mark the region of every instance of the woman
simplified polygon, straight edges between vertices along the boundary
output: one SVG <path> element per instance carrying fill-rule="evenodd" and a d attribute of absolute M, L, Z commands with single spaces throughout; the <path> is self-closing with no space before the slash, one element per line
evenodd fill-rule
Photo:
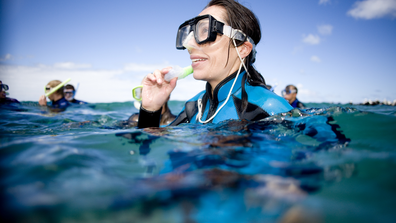
<path fill-rule="evenodd" d="M 271 92 L 266 88 L 264 78 L 256 71 L 252 65 L 255 61 L 255 45 L 261 40 L 261 33 L 258 20 L 250 10 L 233 0 L 212 0 L 198 16 L 182 24 L 179 28 L 176 45 L 177 49 L 188 49 L 194 71 L 194 79 L 207 81 L 206 89 L 188 101 L 182 111 L 171 125 L 177 125 L 183 123 L 215 123 L 229 119 L 246 119 L 250 121 L 259 120 L 278 113 L 287 112 L 292 109 L 286 100 Z M 161 114 L 161 108 L 176 85 L 177 77 L 168 82 L 164 81 L 164 75 L 169 72 L 170 68 L 166 68 L 147 75 L 143 82 L 142 105 L 140 109 L 138 127 L 142 128 L 149 127 L 158 127 Z"/>

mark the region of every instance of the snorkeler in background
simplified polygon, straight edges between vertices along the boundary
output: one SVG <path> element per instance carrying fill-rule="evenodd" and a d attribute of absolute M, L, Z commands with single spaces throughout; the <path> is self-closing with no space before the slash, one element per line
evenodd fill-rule
<path fill-rule="evenodd" d="M 194 79 L 206 81 L 206 89 L 187 101 L 182 111 L 170 125 L 174 126 L 183 123 L 216 123 L 230 119 L 245 119 L 251 121 L 259 120 L 273 115 L 290 111 L 292 108 L 286 100 L 267 89 L 264 79 L 254 66 L 257 45 L 261 38 L 261 32 L 259 22 L 253 12 L 234 0 L 212 0 L 198 16 L 183 23 L 178 29 L 176 44 L 176 49 L 187 49 L 192 63 Z M 147 75 L 143 81 L 142 104 L 139 114 L 138 128 L 158 127 L 160 122 L 162 107 L 176 86 L 177 78 L 173 78 L 170 82 L 164 80 L 165 75 L 169 72 L 170 68 L 164 68 Z"/>
<path fill-rule="evenodd" d="M 88 104 L 87 102 L 81 101 L 74 98 L 76 93 L 76 91 L 73 85 L 69 84 L 65 86 L 64 91 L 64 95 L 66 99 L 67 100 L 71 103 L 76 104 Z"/>
<path fill-rule="evenodd" d="M 17 100 L 12 98 L 8 98 L 7 96 L 7 92 L 5 92 L 9 90 L 9 86 L 5 84 L 4 85 L 0 79 L 0 104 L 6 104 L 17 103 L 21 103 Z"/>
<path fill-rule="evenodd" d="M 283 90 L 282 91 L 282 95 L 290 104 L 293 108 L 297 108 L 304 109 L 305 107 L 305 105 L 297 99 L 297 95 L 298 91 L 297 87 L 296 87 L 293 85 L 287 85 L 285 89 Z"/>
<path fill-rule="evenodd" d="M 64 87 L 62 86 L 57 90 L 53 93 L 48 96 L 49 97 L 47 98 L 51 100 L 51 104 L 49 107 L 47 104 L 46 96 L 42 95 L 39 99 L 39 103 L 41 106 L 48 106 L 48 108 L 53 111 L 63 111 L 71 104 L 65 99 L 64 94 Z M 45 88 L 45 93 L 47 93 L 62 83 L 61 81 L 57 80 L 53 80 L 48 83 Z"/>

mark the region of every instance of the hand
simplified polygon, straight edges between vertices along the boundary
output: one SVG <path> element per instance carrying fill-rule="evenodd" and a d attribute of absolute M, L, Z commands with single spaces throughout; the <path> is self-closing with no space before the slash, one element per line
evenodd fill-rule
<path fill-rule="evenodd" d="M 46 106 L 47 104 L 46 96 L 45 95 L 41 95 L 43 96 L 40 96 L 39 100 L 39 104 L 42 106 Z"/>
<path fill-rule="evenodd" d="M 173 78 L 170 82 L 164 81 L 164 77 L 171 69 L 171 67 L 168 67 L 161 70 L 157 70 L 152 73 L 147 75 L 143 81 L 142 98 L 142 107 L 149 111 L 156 111 L 160 109 L 167 101 L 171 93 L 176 86 L 177 78 Z"/>

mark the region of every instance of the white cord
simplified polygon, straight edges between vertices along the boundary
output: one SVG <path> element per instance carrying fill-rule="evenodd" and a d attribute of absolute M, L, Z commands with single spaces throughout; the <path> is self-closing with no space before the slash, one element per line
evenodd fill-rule
<path fill-rule="evenodd" d="M 197 117 L 199 122 L 205 124 L 211 121 L 225 105 L 228 101 L 232 92 L 234 86 L 237 80 L 241 70 L 242 66 L 244 67 L 246 72 L 250 75 L 248 72 L 246 67 L 244 63 L 244 58 L 242 59 L 239 53 L 234 39 L 233 38 L 233 42 L 237 53 L 241 61 L 241 65 L 240 66 L 237 74 L 235 78 L 231 88 L 225 101 L 217 110 L 215 114 L 211 117 L 205 121 L 202 121 L 201 119 L 203 115 L 202 108 L 202 99 L 198 99 L 198 112 Z"/>

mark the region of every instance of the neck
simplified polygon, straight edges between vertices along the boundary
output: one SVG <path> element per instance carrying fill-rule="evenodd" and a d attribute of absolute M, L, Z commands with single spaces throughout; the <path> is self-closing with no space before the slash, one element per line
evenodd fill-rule
<path fill-rule="evenodd" d="M 240 67 L 241 63 L 240 59 L 237 57 L 234 58 L 236 59 L 232 61 L 228 60 L 227 63 L 228 64 L 232 64 L 234 65 L 230 68 L 226 65 L 225 69 L 226 71 L 228 67 L 228 72 L 225 73 L 225 75 L 221 75 L 222 79 L 218 79 L 210 81 L 208 81 L 211 86 L 212 90 L 212 96 L 214 90 L 217 86 L 220 83 L 226 78 L 231 75 L 238 71 Z M 243 66 L 241 71 L 244 69 Z M 230 56 L 229 59 L 231 58 Z"/>

